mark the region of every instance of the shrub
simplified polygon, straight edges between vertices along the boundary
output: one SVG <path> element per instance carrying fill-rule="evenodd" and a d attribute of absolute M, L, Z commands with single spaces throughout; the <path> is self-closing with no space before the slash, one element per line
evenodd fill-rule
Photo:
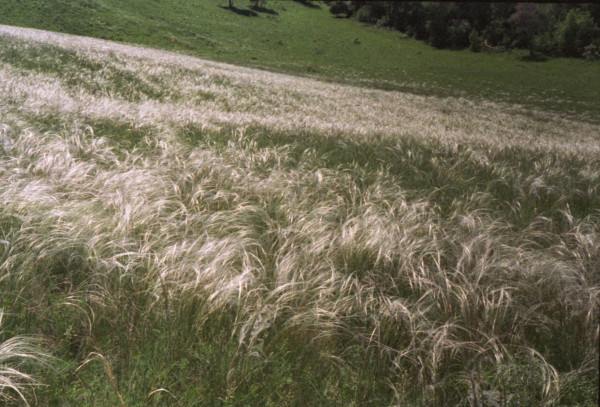
<path fill-rule="evenodd" d="M 596 42 L 588 45 L 584 47 L 584 51 L 582 55 L 585 59 L 590 60 L 600 60 L 600 41 L 596 41 Z"/>
<path fill-rule="evenodd" d="M 433 46 L 437 48 L 444 48 L 448 46 L 449 42 L 448 20 L 450 5 L 443 3 L 428 3 L 426 10 L 428 17 L 425 27 L 428 37 L 428 42 Z"/>
<path fill-rule="evenodd" d="M 515 31 L 515 34 L 512 46 L 528 48 L 531 56 L 535 50 L 533 38 L 539 34 L 543 31 L 545 24 L 544 16 L 540 9 L 540 5 L 529 3 L 519 3 L 516 7 L 514 12 L 510 17 L 508 21 Z"/>
<path fill-rule="evenodd" d="M 390 18 L 386 15 L 384 15 L 384 16 L 378 19 L 376 23 L 377 26 L 382 27 L 387 27 L 391 25 Z"/>
<path fill-rule="evenodd" d="M 329 11 L 333 14 L 339 17 L 339 16 L 343 14 L 347 17 L 351 16 L 351 11 L 348 5 L 345 1 L 336 1 L 330 5 Z"/>
<path fill-rule="evenodd" d="M 533 40 L 532 45 L 534 49 L 542 53 L 549 55 L 557 53 L 557 45 L 555 37 L 552 32 L 545 32 L 534 37 Z"/>
<path fill-rule="evenodd" d="M 467 20 L 463 19 L 458 19 L 452 21 L 449 27 L 448 31 L 450 43 L 453 48 L 463 48 L 469 45 L 470 43 L 469 37 L 472 30 L 471 25 Z"/>
<path fill-rule="evenodd" d="M 587 10 L 575 9 L 571 9 L 567 14 L 564 20 L 558 24 L 555 33 L 559 48 L 562 53 L 567 56 L 577 56 L 582 55 L 584 48 L 592 42 L 596 30 L 592 16 Z"/>
<path fill-rule="evenodd" d="M 506 37 L 507 25 L 504 20 L 496 19 L 491 21 L 483 31 L 482 36 L 484 40 L 488 42 L 492 46 L 501 45 L 506 45 L 507 39 Z"/>
<path fill-rule="evenodd" d="M 372 24 L 377 23 L 378 20 L 385 16 L 385 9 L 377 3 L 368 3 L 363 6 L 359 8 L 356 15 L 358 20 L 365 23 L 370 23 Z"/>
<path fill-rule="evenodd" d="M 474 29 L 469 35 L 469 49 L 473 52 L 480 52 L 481 50 L 481 38 L 479 35 L 478 31 Z"/>

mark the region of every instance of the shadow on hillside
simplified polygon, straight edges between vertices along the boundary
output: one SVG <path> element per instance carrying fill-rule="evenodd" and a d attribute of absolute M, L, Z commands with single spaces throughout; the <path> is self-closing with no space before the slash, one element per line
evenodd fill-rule
<path fill-rule="evenodd" d="M 232 12 L 239 15 L 249 17 L 255 17 L 259 14 L 252 10 L 246 9 L 240 9 L 234 6 L 233 7 L 223 6 L 218 6 L 221 8 Z"/>
<path fill-rule="evenodd" d="M 256 6 L 255 8 L 254 5 L 251 9 L 259 13 L 261 13 L 273 15 L 279 15 L 278 12 L 272 9 L 264 7 Z"/>
<path fill-rule="evenodd" d="M 312 8 L 321 8 L 321 6 L 313 1 L 309 0 L 294 0 L 295 2 L 307 7 Z"/>

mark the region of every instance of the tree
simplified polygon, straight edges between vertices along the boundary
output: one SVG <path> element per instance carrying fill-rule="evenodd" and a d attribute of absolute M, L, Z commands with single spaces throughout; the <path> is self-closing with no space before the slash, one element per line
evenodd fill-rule
<path fill-rule="evenodd" d="M 533 56 L 535 52 L 535 46 L 534 37 L 540 33 L 545 25 L 544 17 L 539 8 L 538 4 L 528 3 L 518 3 L 514 13 L 510 16 L 509 21 L 515 31 L 515 45 L 530 49 L 530 56 Z"/>
<path fill-rule="evenodd" d="M 534 3 L 498 2 L 491 3 L 479 2 L 420 2 L 412 1 L 402 2 L 390 0 L 325 0 L 332 14 L 337 16 L 353 17 L 362 22 L 382 26 L 391 27 L 417 39 L 425 41 L 437 48 L 453 48 L 458 49 L 468 47 L 475 52 L 482 49 L 501 51 L 515 47 L 530 49 L 530 57 L 546 55 L 582 56 L 585 48 L 594 41 L 600 42 L 600 4 L 547 3 L 541 4 Z M 589 48 L 586 55 L 594 56 L 597 44 Z"/>
<path fill-rule="evenodd" d="M 448 27 L 448 32 L 449 40 L 451 47 L 456 49 L 460 49 L 464 48 L 469 45 L 469 35 L 472 30 L 471 24 L 465 19 L 454 19 L 449 22 Z"/>
<path fill-rule="evenodd" d="M 451 13 L 451 7 L 450 3 L 425 3 L 428 19 L 426 25 L 426 29 L 428 36 L 428 42 L 433 46 L 437 48 L 445 48 L 450 44 L 449 39 L 448 24 Z"/>
<path fill-rule="evenodd" d="M 333 14 L 337 16 L 339 16 L 343 14 L 347 17 L 349 17 L 352 13 L 346 2 L 338 0 L 339 1 L 337 1 L 330 5 L 330 7 L 329 11 Z"/>
<path fill-rule="evenodd" d="M 473 29 L 470 34 L 469 37 L 469 49 L 473 52 L 480 52 L 481 50 L 481 39 L 477 30 Z"/>
<path fill-rule="evenodd" d="M 357 19 L 362 22 L 371 23 L 375 23 L 385 16 L 387 11 L 384 2 L 380 1 L 375 1 L 364 4 L 358 10 L 356 14 Z"/>
<path fill-rule="evenodd" d="M 510 34 L 509 25 L 506 20 L 500 18 L 496 18 L 491 21 L 486 27 L 483 32 L 483 37 L 487 44 L 491 44 L 491 46 L 506 46 L 510 45 Z"/>
<path fill-rule="evenodd" d="M 556 38 L 560 49 L 563 54 L 567 56 L 578 56 L 582 54 L 584 47 L 592 42 L 596 28 L 592 17 L 589 11 L 577 9 L 571 9 L 567 14 L 564 20 L 558 24 L 556 31 Z"/>
<path fill-rule="evenodd" d="M 481 2 L 462 2 L 457 4 L 461 19 L 467 20 L 474 29 L 481 31 L 488 25 L 491 20 L 491 6 L 489 3 Z"/>

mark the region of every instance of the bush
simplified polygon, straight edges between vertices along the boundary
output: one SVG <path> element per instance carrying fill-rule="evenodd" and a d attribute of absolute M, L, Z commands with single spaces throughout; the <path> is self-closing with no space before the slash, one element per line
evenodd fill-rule
<path fill-rule="evenodd" d="M 382 27 L 387 27 L 391 25 L 390 18 L 386 15 L 384 15 L 384 16 L 378 19 L 376 23 L 377 26 Z"/>
<path fill-rule="evenodd" d="M 538 35 L 533 38 L 533 47 L 535 50 L 548 55 L 557 54 L 557 44 L 556 39 L 552 32 L 547 32 Z"/>
<path fill-rule="evenodd" d="M 499 19 L 495 19 L 488 24 L 483 31 L 483 39 L 493 46 L 502 45 L 506 45 L 509 41 L 506 34 L 508 30 L 507 23 L 503 20 Z"/>
<path fill-rule="evenodd" d="M 366 6 L 365 7 L 361 7 L 358 11 L 356 15 L 356 17 L 360 22 L 369 23 L 373 23 L 374 21 L 371 15 L 370 11 L 370 7 Z"/>
<path fill-rule="evenodd" d="M 600 41 L 596 41 L 596 42 L 588 45 L 584 47 L 584 51 L 582 55 L 585 59 L 590 60 L 600 60 Z"/>
<path fill-rule="evenodd" d="M 450 5 L 443 3 L 427 3 L 426 14 L 427 12 L 428 18 L 425 27 L 428 37 L 428 42 L 433 46 L 437 48 L 445 48 L 450 44 L 449 39 L 449 31 L 448 22 Z"/>
<path fill-rule="evenodd" d="M 367 3 L 358 9 L 357 14 L 357 19 L 361 22 L 374 24 L 383 17 L 385 16 L 385 9 L 377 3 Z"/>
<path fill-rule="evenodd" d="M 558 24 L 555 33 L 559 48 L 562 53 L 567 56 L 579 56 L 584 52 L 584 48 L 592 42 L 596 30 L 592 16 L 587 10 L 575 9 L 571 9 L 567 14 L 564 20 Z"/>
<path fill-rule="evenodd" d="M 329 12 L 337 16 L 339 16 L 344 13 L 347 18 L 351 15 L 351 11 L 348 5 L 345 1 L 336 1 L 330 5 Z"/>
<path fill-rule="evenodd" d="M 469 37 L 472 31 L 471 24 L 467 20 L 461 19 L 456 19 L 458 20 L 453 20 L 449 26 L 448 31 L 450 43 L 453 48 L 464 48 L 470 44 Z"/>
<path fill-rule="evenodd" d="M 531 56 L 535 52 L 534 37 L 544 31 L 544 29 L 546 22 L 544 14 L 542 13 L 540 5 L 529 3 L 519 3 L 515 8 L 515 12 L 509 17 L 508 21 L 514 30 L 514 35 L 512 44 L 512 47 L 519 47 L 528 48 Z"/>
<path fill-rule="evenodd" d="M 469 49 L 473 52 L 480 52 L 482 43 L 481 38 L 478 33 L 477 30 L 472 30 L 470 34 L 469 35 Z"/>

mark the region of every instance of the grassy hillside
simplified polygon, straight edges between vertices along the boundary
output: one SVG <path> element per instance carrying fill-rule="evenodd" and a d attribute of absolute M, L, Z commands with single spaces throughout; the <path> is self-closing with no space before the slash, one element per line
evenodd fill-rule
<path fill-rule="evenodd" d="M 333 18 L 324 6 L 310 3 L 270 0 L 267 5 L 268 9 L 258 13 L 248 9 L 247 0 L 237 0 L 237 12 L 223 8 L 227 0 L 3 0 L 0 5 L 0 23 L 40 28 L 176 50 L 217 60 L 281 71 L 312 75 L 333 80 L 427 94 L 480 96 L 493 100 L 504 100 L 525 105 L 567 112 L 582 113 L 591 120 L 600 116 L 600 64 L 574 59 L 554 59 L 544 62 L 525 62 L 520 59 L 521 52 L 495 55 L 474 54 L 467 51 L 452 51 L 436 50 L 422 43 L 402 37 L 399 33 L 362 25 L 354 21 Z"/>
<path fill-rule="evenodd" d="M 4 316 L 0 329 L 0 404 L 21 395 L 37 406 L 435 406 L 595 406 L 597 397 L 598 319 L 600 296 L 600 124 L 564 119 L 550 113 L 519 113 L 514 106 L 382 91 L 321 82 L 97 40 L 0 26 L 0 308 Z M 34 379 L 46 386 L 30 387 Z"/>

